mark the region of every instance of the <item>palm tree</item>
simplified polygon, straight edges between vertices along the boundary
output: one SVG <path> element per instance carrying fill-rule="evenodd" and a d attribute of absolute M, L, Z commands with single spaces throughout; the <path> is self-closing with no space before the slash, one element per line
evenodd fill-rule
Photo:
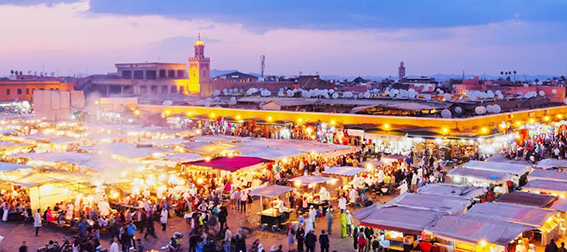
<path fill-rule="evenodd" d="M 14 70 L 12 70 L 9 72 L 13 75 L 14 74 Z"/>
<path fill-rule="evenodd" d="M 23 75 L 23 72 L 21 71 L 20 70 L 19 75 Z"/>
<path fill-rule="evenodd" d="M 513 70 L 514 78 L 514 82 L 516 79 L 516 74 L 517 74 L 516 70 Z"/>

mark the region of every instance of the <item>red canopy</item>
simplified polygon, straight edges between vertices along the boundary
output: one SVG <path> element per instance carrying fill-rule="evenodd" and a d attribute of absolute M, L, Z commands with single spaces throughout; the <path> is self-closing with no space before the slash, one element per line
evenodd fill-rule
<path fill-rule="evenodd" d="M 214 168 L 234 172 L 244 168 L 260 164 L 260 163 L 273 162 L 273 161 L 266 159 L 251 157 L 234 156 L 236 157 L 221 157 L 208 161 L 203 161 L 187 162 L 182 165 L 189 165 L 205 167 Z"/>

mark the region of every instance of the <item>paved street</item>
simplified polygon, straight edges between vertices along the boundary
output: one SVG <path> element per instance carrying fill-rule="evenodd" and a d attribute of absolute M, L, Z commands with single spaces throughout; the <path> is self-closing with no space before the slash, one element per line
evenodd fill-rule
<path fill-rule="evenodd" d="M 32 223 L 11 222 L 0 222 L 0 235 L 4 236 L 5 238 L 0 245 L 0 252 L 17 251 L 22 241 L 27 241 L 29 251 L 35 251 L 50 240 L 55 239 L 61 243 L 65 236 L 70 237 L 74 234 L 61 228 L 51 227 L 41 227 L 39 238 L 34 236 L 34 229 Z M 229 210 L 228 224 L 234 235 L 239 227 L 246 226 L 254 230 L 252 234 L 246 239 L 248 246 L 256 239 L 259 239 L 268 252 L 272 245 L 283 245 L 284 251 L 287 251 L 286 244 L 285 234 L 262 231 L 258 228 L 259 216 L 255 214 L 260 211 L 259 199 L 255 199 L 252 210 L 245 215 L 240 213 L 235 210 Z M 184 251 L 188 249 L 188 235 L 190 228 L 182 218 L 177 217 L 173 217 L 169 220 L 166 232 L 162 232 L 157 222 L 156 225 L 156 234 L 159 238 L 143 242 L 147 250 L 153 249 L 158 250 L 169 241 L 172 234 L 177 231 L 183 232 L 185 236 L 183 240 Z M 330 237 L 331 250 L 344 251 L 349 251 L 353 250 L 352 245 L 353 241 L 351 237 L 340 239 L 340 222 L 337 208 L 335 205 L 335 218 L 333 224 L 333 232 Z M 316 234 L 319 235 L 322 229 L 327 227 L 326 220 L 320 217 L 316 221 Z M 109 248 L 109 235 L 106 234 L 101 236 L 101 242 L 105 248 Z M 393 196 L 385 197 L 373 197 L 375 203 L 377 199 L 381 204 L 393 198 Z M 299 219 L 293 214 L 291 218 L 295 220 Z M 136 236 L 140 236 L 137 232 Z"/>

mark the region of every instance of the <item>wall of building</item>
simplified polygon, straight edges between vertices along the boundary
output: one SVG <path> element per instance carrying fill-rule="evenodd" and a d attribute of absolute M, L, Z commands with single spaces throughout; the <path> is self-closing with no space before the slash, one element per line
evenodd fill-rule
<path fill-rule="evenodd" d="M 15 80 L 7 80 L 3 81 L 0 81 L 0 101 L 33 101 L 33 90 L 55 90 L 66 91 L 74 89 L 74 83 L 68 83 L 56 81 L 37 81 Z"/>
<path fill-rule="evenodd" d="M 208 84 L 201 85 L 201 96 L 208 96 L 213 94 L 214 90 L 218 90 L 222 92 L 223 89 L 233 89 L 235 88 L 244 90 L 244 92 L 251 88 L 257 88 L 257 89 L 261 88 L 269 90 L 273 92 L 278 92 L 280 88 L 284 88 L 284 89 L 288 88 L 293 89 L 295 82 L 238 82 L 230 80 L 223 81 L 222 79 L 218 81 L 213 81 Z"/>
<path fill-rule="evenodd" d="M 484 135 L 481 130 L 484 126 L 491 130 L 498 130 L 498 127 L 503 121 L 515 126 L 517 122 L 527 122 L 532 119 L 536 121 L 541 121 L 546 116 L 553 118 L 559 115 L 564 119 L 567 112 L 567 106 L 562 106 L 505 113 L 489 115 L 477 116 L 466 118 L 453 118 L 449 119 L 439 118 L 408 117 L 364 115 L 358 114 L 321 113 L 309 112 L 281 111 L 250 110 L 240 109 L 216 108 L 204 107 L 180 106 L 140 105 L 139 110 L 155 113 L 161 113 L 167 111 L 171 114 L 177 114 L 179 113 L 186 114 L 190 111 L 192 115 L 207 115 L 215 117 L 239 116 L 243 119 L 254 118 L 262 119 L 267 121 L 270 119 L 274 121 L 283 120 L 291 120 L 297 122 L 301 119 L 304 122 L 308 120 L 313 122 L 319 121 L 328 123 L 333 126 L 334 123 L 351 124 L 370 124 L 381 125 L 388 124 L 390 130 L 398 129 L 410 126 L 414 127 L 435 128 L 442 134 L 442 129 L 446 128 L 452 131 L 468 132 L 476 133 L 480 136 Z"/>

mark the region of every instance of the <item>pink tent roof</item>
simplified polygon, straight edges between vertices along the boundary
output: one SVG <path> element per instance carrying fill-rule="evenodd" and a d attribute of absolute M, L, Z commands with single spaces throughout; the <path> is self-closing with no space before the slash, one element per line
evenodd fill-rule
<path fill-rule="evenodd" d="M 268 162 L 273 162 L 273 161 L 266 159 L 251 157 L 234 156 L 236 157 L 221 157 L 208 161 L 203 161 L 187 162 L 182 164 L 187 165 L 206 167 L 218 169 L 233 172 L 240 170 L 240 169 L 249 167 Z"/>

